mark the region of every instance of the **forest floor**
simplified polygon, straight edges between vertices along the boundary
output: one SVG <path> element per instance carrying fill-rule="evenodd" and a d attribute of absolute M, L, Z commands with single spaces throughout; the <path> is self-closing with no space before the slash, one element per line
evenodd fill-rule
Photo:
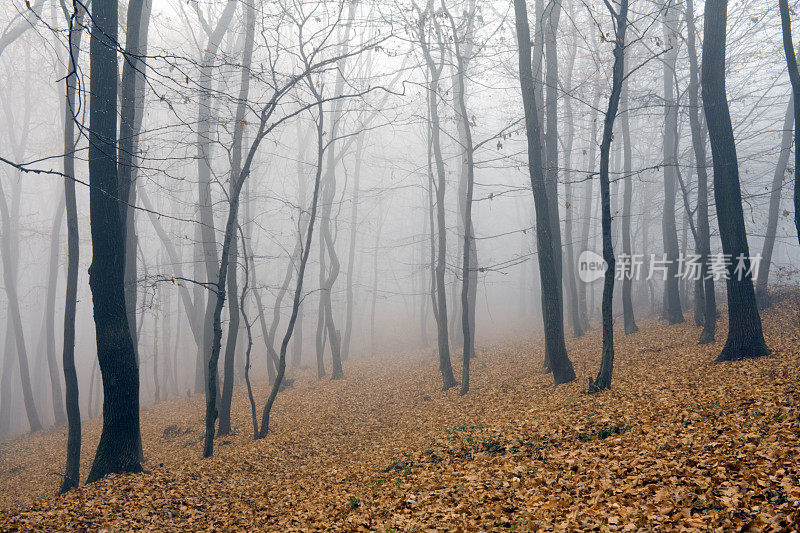
<path fill-rule="evenodd" d="M 234 405 L 235 434 L 218 439 L 214 459 L 202 460 L 202 396 L 172 400 L 144 409 L 142 418 L 147 474 L 112 476 L 54 498 L 64 457 L 65 435 L 63 428 L 22 437 L 0 444 L 0 530 L 291 530 L 387 531 L 690 530 L 800 531 L 800 336 L 796 298 L 792 296 L 776 303 L 763 319 L 772 356 L 735 363 L 713 364 L 724 340 L 727 318 L 720 319 L 716 345 L 700 346 L 689 312 L 685 324 L 669 326 L 654 319 L 640 319 L 641 332 L 630 336 L 617 332 L 613 390 L 593 396 L 583 393 L 599 367 L 600 333 L 596 328 L 582 339 L 569 339 L 568 346 L 579 379 L 557 388 L 542 370 L 543 347 L 539 340 L 480 347 L 473 366 L 472 391 L 462 398 L 455 389 L 443 393 L 433 351 L 346 362 L 344 381 L 318 380 L 307 370 L 278 398 L 269 437 L 253 442 L 248 401 L 240 386 Z M 99 419 L 84 423 L 82 476 L 86 474 L 99 434 Z M 267 391 L 257 388 L 260 405 Z"/>

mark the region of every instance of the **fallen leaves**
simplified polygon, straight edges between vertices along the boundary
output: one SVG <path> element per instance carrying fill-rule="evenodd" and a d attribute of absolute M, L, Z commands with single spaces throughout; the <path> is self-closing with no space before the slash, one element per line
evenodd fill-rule
<path fill-rule="evenodd" d="M 440 392 L 434 354 L 430 351 L 348 363 L 345 381 L 318 381 L 309 373 L 298 373 L 294 386 L 280 394 L 269 437 L 254 443 L 248 436 L 249 405 L 242 391 L 235 397 L 233 419 L 240 428 L 211 460 L 200 460 L 202 397 L 174 400 L 143 411 L 147 474 L 114 476 L 53 499 L 58 479 L 47 474 L 63 462 L 63 430 L 42 432 L 4 443 L 0 455 L 0 530 L 128 529 L 173 530 L 335 530 L 366 531 L 585 530 L 634 531 L 641 530 L 790 531 L 800 529 L 800 365 L 796 310 L 778 305 L 763 320 L 773 356 L 735 363 L 712 364 L 720 345 L 696 346 L 697 329 L 688 324 L 669 326 L 639 317 L 642 332 L 629 336 L 618 335 L 613 390 L 597 395 L 583 395 L 582 388 L 599 363 L 599 331 L 567 342 L 579 379 L 554 389 L 551 377 L 540 372 L 543 348 L 538 341 L 483 347 L 473 365 L 473 391 L 461 398 L 456 391 Z M 99 436 L 99 420 L 86 422 L 83 473 Z"/>

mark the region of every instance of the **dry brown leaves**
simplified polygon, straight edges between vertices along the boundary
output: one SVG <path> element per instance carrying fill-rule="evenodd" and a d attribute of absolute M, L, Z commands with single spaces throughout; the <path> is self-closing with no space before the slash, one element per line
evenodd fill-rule
<path fill-rule="evenodd" d="M 696 346 L 697 330 L 690 324 L 668 326 L 640 318 L 641 333 L 631 336 L 618 335 L 613 390 L 595 396 L 582 393 L 599 364 L 599 331 L 567 343 L 580 379 L 557 389 L 541 370 L 542 346 L 537 342 L 482 347 L 474 364 L 473 390 L 464 398 L 454 390 L 441 393 L 434 355 L 429 352 L 347 363 L 345 382 L 318 381 L 304 373 L 277 401 L 272 433 L 263 441 L 252 442 L 248 403 L 241 393 L 235 398 L 234 417 L 239 432 L 219 439 L 215 458 L 201 461 L 202 397 L 176 400 L 146 409 L 143 414 L 147 474 L 114 476 L 55 499 L 58 477 L 47 474 L 63 464 L 64 431 L 43 432 L 2 444 L 0 462 L 0 530 L 137 529 L 165 531 L 232 530 L 472 531 L 477 530 L 703 530 L 800 531 L 800 344 L 795 307 L 786 300 L 767 314 L 764 321 L 772 356 L 738 363 L 712 364 L 722 345 Z M 99 434 L 99 421 L 88 421 L 84 438 L 84 474 Z M 724 341 L 725 320 L 717 337 Z"/>

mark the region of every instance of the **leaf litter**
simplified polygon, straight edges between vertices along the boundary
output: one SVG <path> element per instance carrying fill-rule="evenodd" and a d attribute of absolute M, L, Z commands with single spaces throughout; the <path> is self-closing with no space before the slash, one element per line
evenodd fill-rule
<path fill-rule="evenodd" d="M 611 392 L 585 395 L 586 383 L 599 365 L 600 329 L 567 343 L 579 379 L 555 388 L 551 376 L 542 372 L 543 347 L 539 339 L 481 346 L 473 367 L 472 391 L 460 398 L 456 389 L 442 392 L 434 352 L 429 350 L 347 362 L 345 381 L 317 380 L 310 369 L 296 372 L 294 385 L 280 393 L 269 436 L 253 442 L 248 402 L 240 386 L 233 403 L 233 434 L 219 438 L 214 459 L 201 460 L 203 397 L 195 395 L 144 408 L 142 418 L 146 474 L 112 476 L 55 498 L 66 440 L 63 428 L 20 437 L 0 444 L 0 530 L 124 530 L 179 531 L 195 530 L 352 531 L 655 531 L 799 531 L 800 527 L 800 337 L 796 308 L 778 303 L 763 316 L 771 357 L 719 365 L 712 362 L 724 342 L 726 319 L 719 322 L 716 345 L 697 346 L 698 329 L 688 323 L 668 326 L 653 319 L 638 318 L 643 330 L 632 336 L 616 335 L 616 359 Z M 82 472 L 86 474 L 101 431 L 100 420 L 84 421 Z M 258 399 L 267 397 L 265 382 L 255 388 Z"/>

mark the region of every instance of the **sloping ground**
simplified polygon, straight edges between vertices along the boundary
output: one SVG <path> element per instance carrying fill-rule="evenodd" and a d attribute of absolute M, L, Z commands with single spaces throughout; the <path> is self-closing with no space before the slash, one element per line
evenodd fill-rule
<path fill-rule="evenodd" d="M 765 327 L 773 356 L 739 363 L 711 364 L 722 344 L 698 347 L 694 325 L 665 326 L 652 320 L 640 320 L 641 333 L 627 337 L 618 332 L 613 390 L 599 395 L 584 395 L 588 378 L 599 368 L 599 330 L 567 343 L 579 377 L 574 383 L 554 388 L 551 376 L 541 373 L 541 342 L 482 347 L 473 366 L 473 390 L 463 398 L 454 391 L 441 392 L 436 362 L 431 352 L 347 363 L 344 382 L 317 381 L 305 374 L 278 398 L 271 435 L 253 443 L 248 401 L 241 394 L 236 397 L 234 419 L 239 433 L 218 440 L 216 457 L 201 461 L 202 397 L 177 400 L 146 409 L 143 420 L 147 474 L 111 477 L 58 498 L 51 497 L 59 480 L 52 473 L 63 464 L 64 431 L 38 434 L 2 444 L 0 463 L 0 530 L 141 529 L 164 531 L 207 530 L 376 530 L 380 531 L 563 530 L 800 530 L 800 338 L 796 305 L 790 297 L 765 316 Z M 83 475 L 99 435 L 99 421 L 86 423 Z M 726 320 L 722 319 L 718 339 L 724 340 Z"/>

